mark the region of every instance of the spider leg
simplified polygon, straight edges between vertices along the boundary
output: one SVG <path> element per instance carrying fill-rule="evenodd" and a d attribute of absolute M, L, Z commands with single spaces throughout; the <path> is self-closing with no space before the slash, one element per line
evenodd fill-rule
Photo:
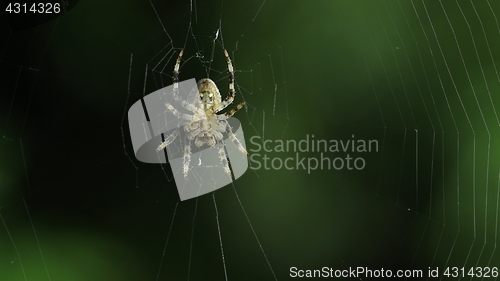
<path fill-rule="evenodd" d="M 191 139 L 189 139 L 186 135 L 185 140 L 184 152 L 183 161 L 183 170 L 184 178 L 187 179 L 188 177 L 189 166 L 191 159 L 191 148 L 190 150 Z"/>
<path fill-rule="evenodd" d="M 219 140 L 218 143 L 219 151 L 219 155 L 220 161 L 224 170 L 228 175 L 231 179 L 232 178 L 230 169 L 228 163 L 227 157 L 224 148 L 224 144 L 222 140 Z"/>
<path fill-rule="evenodd" d="M 204 113 L 204 111 L 203 111 L 192 104 L 188 103 L 186 100 L 182 100 L 179 96 L 179 73 L 180 63 L 184 52 L 183 48 L 180 52 L 175 64 L 173 74 L 173 96 L 175 101 L 180 103 L 183 107 L 193 113 L 205 114 Z"/>
<path fill-rule="evenodd" d="M 195 115 L 191 115 L 182 113 L 182 114 L 175 109 L 170 103 L 165 103 L 166 106 L 177 118 L 182 119 L 189 121 L 193 121 L 192 120 L 194 116 Z"/>
<path fill-rule="evenodd" d="M 174 132 L 167 137 L 164 142 L 161 143 L 156 150 L 158 152 L 166 147 L 171 144 L 174 139 L 179 135 L 179 128 L 177 128 Z"/>
<path fill-rule="evenodd" d="M 232 116 L 238 111 L 242 108 L 243 108 L 246 103 L 246 101 L 243 101 L 243 102 L 237 105 L 236 107 L 229 111 L 225 113 L 226 118 L 227 117 L 231 117 Z"/>
<path fill-rule="evenodd" d="M 179 76 L 180 70 L 179 72 L 180 64 L 181 60 L 183 55 L 184 49 L 181 49 L 181 50 L 174 66 L 173 75 L 173 96 L 175 101 L 180 102 L 181 100 L 178 95 L 179 91 Z"/>
<path fill-rule="evenodd" d="M 232 131 L 231 127 L 227 121 L 225 121 L 226 123 L 226 132 L 233 143 L 243 154 L 248 156 L 249 154 L 238 139 L 237 138 Z"/>
<path fill-rule="evenodd" d="M 225 99 L 225 100 L 220 103 L 214 110 L 214 114 L 222 110 L 231 104 L 234 100 L 235 93 L 234 76 L 234 69 L 230 58 L 228 52 L 224 48 L 224 54 L 226 58 L 228 66 L 229 82 L 229 90 L 228 95 Z"/>
<path fill-rule="evenodd" d="M 224 54 L 226 58 L 228 66 L 229 82 L 229 90 L 228 97 L 226 97 L 225 101 L 228 104 L 232 103 L 234 99 L 235 90 L 234 81 L 234 69 L 230 58 L 227 51 L 224 48 Z"/>
<path fill-rule="evenodd" d="M 179 78 L 179 72 L 180 64 L 183 54 L 184 50 L 183 48 L 180 52 L 175 64 L 173 74 L 173 91 L 174 97 L 178 98 L 178 92 L 179 84 L 178 86 Z"/>
<path fill-rule="evenodd" d="M 194 114 L 198 114 L 198 115 L 203 117 L 206 116 L 206 113 L 200 108 L 190 103 L 185 100 L 182 100 L 174 95 L 174 100 L 179 103 L 180 103 L 182 107 L 183 107 Z"/>

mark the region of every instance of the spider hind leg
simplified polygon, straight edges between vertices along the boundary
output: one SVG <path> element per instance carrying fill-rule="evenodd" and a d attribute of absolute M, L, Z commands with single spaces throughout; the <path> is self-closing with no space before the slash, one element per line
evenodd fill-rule
<path fill-rule="evenodd" d="M 221 139 L 218 143 L 219 151 L 219 158 L 223 169 L 230 178 L 232 178 L 232 174 L 230 169 L 225 151 L 224 144 L 222 140 Z"/>
<path fill-rule="evenodd" d="M 184 178 L 186 179 L 188 178 L 189 166 L 191 159 L 191 150 L 190 143 L 191 145 L 191 141 L 186 135 L 185 140 L 184 148 L 183 165 L 183 170 Z"/>
<path fill-rule="evenodd" d="M 164 142 L 161 143 L 158 147 L 156 151 L 158 152 L 166 147 L 171 144 L 174 139 L 179 135 L 179 128 L 177 128 L 174 132 L 167 137 Z"/>
<path fill-rule="evenodd" d="M 244 155 L 248 156 L 249 154 L 241 143 L 232 131 L 231 127 L 228 123 L 226 127 L 226 132 L 233 143 Z"/>

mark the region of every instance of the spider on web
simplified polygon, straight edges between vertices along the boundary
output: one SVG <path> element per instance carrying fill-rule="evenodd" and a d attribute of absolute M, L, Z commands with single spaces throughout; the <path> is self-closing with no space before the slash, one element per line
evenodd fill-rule
<path fill-rule="evenodd" d="M 219 113 L 233 103 L 235 94 L 234 79 L 234 69 L 230 58 L 227 51 L 224 48 L 224 54 L 227 60 L 229 79 L 229 93 L 223 102 L 220 92 L 214 81 L 208 78 L 201 79 L 197 84 L 200 99 L 190 102 L 183 100 L 178 96 L 179 90 L 179 67 L 184 51 L 183 48 L 180 52 L 175 64 L 173 74 L 173 99 L 192 114 L 181 113 L 168 102 L 165 104 L 169 111 L 178 118 L 187 122 L 186 124 L 176 129 L 160 144 L 156 150 L 160 151 L 168 146 L 177 138 L 180 133 L 180 128 L 186 132 L 184 140 L 183 167 L 184 179 L 188 178 L 189 165 L 191 160 L 191 143 L 194 139 L 195 146 L 200 147 L 205 144 L 211 147 L 217 145 L 219 157 L 222 167 L 231 179 L 231 173 L 224 148 L 223 133 L 226 133 L 233 143 L 243 154 L 248 156 L 248 153 L 241 143 L 234 134 L 230 125 L 227 120 L 245 105 L 244 101 L 231 110 L 225 113 Z"/>

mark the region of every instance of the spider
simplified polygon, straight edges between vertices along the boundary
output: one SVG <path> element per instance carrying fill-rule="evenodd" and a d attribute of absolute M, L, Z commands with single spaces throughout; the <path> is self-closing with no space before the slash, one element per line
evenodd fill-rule
<path fill-rule="evenodd" d="M 197 84 L 200 99 L 191 103 L 178 97 L 179 87 L 179 67 L 184 52 L 183 48 L 180 52 L 173 70 L 173 94 L 174 100 L 181 104 L 183 107 L 193 114 L 185 114 L 181 113 L 168 102 L 165 105 L 171 113 L 181 120 L 185 120 L 186 124 L 180 127 L 186 132 L 184 141 L 183 168 L 184 179 L 188 178 L 189 165 L 191 160 L 191 143 L 194 139 L 194 143 L 198 148 L 205 144 L 211 147 L 217 146 L 220 161 L 223 169 L 231 179 L 231 173 L 224 148 L 223 133 L 226 133 L 233 143 L 243 154 L 248 156 L 248 153 L 241 143 L 234 134 L 227 120 L 245 105 L 244 101 L 231 110 L 225 113 L 217 114 L 233 103 L 235 94 L 234 81 L 234 69 L 230 58 L 227 51 L 224 48 L 224 54 L 227 61 L 229 78 L 229 92 L 227 97 L 222 101 L 220 92 L 214 81 L 208 78 L 201 79 Z M 157 151 L 164 149 L 174 141 L 180 132 L 178 128 L 172 133 L 158 146 Z"/>

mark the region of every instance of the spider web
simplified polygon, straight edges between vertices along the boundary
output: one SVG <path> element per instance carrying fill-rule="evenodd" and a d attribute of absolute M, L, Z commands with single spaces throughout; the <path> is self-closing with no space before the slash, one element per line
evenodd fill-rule
<path fill-rule="evenodd" d="M 172 84 L 172 71 L 180 49 L 185 49 L 180 71 L 181 80 L 209 77 L 216 82 L 225 99 L 229 83 L 223 49 L 227 49 L 235 67 L 236 100 L 233 106 L 245 100 L 248 104 L 236 114 L 248 135 L 264 135 L 277 110 L 287 119 L 287 103 L 276 105 L 286 99 L 285 92 L 276 88 L 283 80 L 282 52 L 279 46 L 249 54 L 250 43 L 259 33 L 253 27 L 266 1 L 238 8 L 222 1 L 207 2 L 185 1 L 170 3 L 151 1 L 141 4 L 120 2 L 120 11 L 111 3 L 80 3 L 68 13 L 45 24 L 14 33 L 6 20 L 2 36 L 6 39 L 1 58 L 7 93 L 3 148 L 11 164 L 3 160 L 8 189 L 2 192 L 1 217 L 3 227 L 2 236 L 2 279 L 25 280 L 52 280 L 77 278 L 83 274 L 92 278 L 120 280 L 207 280 L 225 280 L 237 278 L 239 270 L 254 271 L 246 277 L 252 279 L 263 274 L 276 279 L 271 261 L 266 254 L 271 242 L 262 239 L 258 226 L 254 225 L 253 213 L 247 206 L 249 188 L 258 184 L 260 171 L 248 171 L 246 176 L 215 193 L 181 203 L 172 173 L 183 173 L 167 164 L 155 165 L 141 163 L 135 159 L 127 124 L 127 112 L 132 104 L 147 95 Z M 221 165 L 209 166 L 193 158 L 192 180 L 204 179 L 207 186 L 228 180 L 212 176 Z M 238 17 L 238 28 L 232 11 L 240 13 L 244 8 L 248 18 Z M 280 133 L 285 135 L 287 122 L 278 124 Z M 240 264 L 243 251 L 245 263 Z M 71 256 L 70 260 L 61 260 L 65 256 Z"/>
<path fill-rule="evenodd" d="M 5 126 L 2 143 L 2 189 L 0 194 L 1 246 L 0 273 L 13 280 L 70 279 L 66 276 L 129 280 L 282 280 L 292 277 L 291 267 L 297 270 L 343 270 L 359 267 L 374 270 L 421 270 L 422 279 L 430 279 L 429 270 L 439 268 L 438 279 L 445 279 L 444 270 L 456 266 L 459 276 L 450 275 L 450 280 L 498 280 L 497 276 L 475 278 L 467 273 L 499 265 L 500 257 L 497 249 L 500 191 L 498 94 L 500 90 L 499 60 L 500 28 L 498 21 L 500 6 L 495 1 L 394 1 L 284 2 L 268 0 L 250 4 L 215 1 L 197 1 L 125 3 L 81 3 L 65 16 L 17 34 L 3 28 L 4 43 L 0 58 L 7 101 L 1 111 Z M 216 82 L 224 98 L 228 88 L 227 66 L 222 49 L 227 49 L 235 67 L 236 87 L 235 105 L 244 100 L 248 105 L 234 116 L 240 120 L 251 156 L 248 171 L 239 179 L 213 193 L 183 202 L 179 201 L 172 170 L 169 165 L 147 165 L 134 159 L 127 126 L 127 110 L 136 100 L 172 83 L 172 70 L 180 49 L 186 49 L 180 68 L 180 80 L 209 77 Z M 345 157 L 347 153 L 316 150 L 282 149 L 278 141 L 305 141 L 378 140 L 378 151 L 349 153 L 364 160 L 364 169 L 310 168 L 315 159 Z M 305 159 L 305 168 L 295 164 L 291 170 L 282 165 L 287 158 Z M 350 279 L 371 280 L 365 274 Z M 222 168 L 208 165 L 206 170 Z"/>

